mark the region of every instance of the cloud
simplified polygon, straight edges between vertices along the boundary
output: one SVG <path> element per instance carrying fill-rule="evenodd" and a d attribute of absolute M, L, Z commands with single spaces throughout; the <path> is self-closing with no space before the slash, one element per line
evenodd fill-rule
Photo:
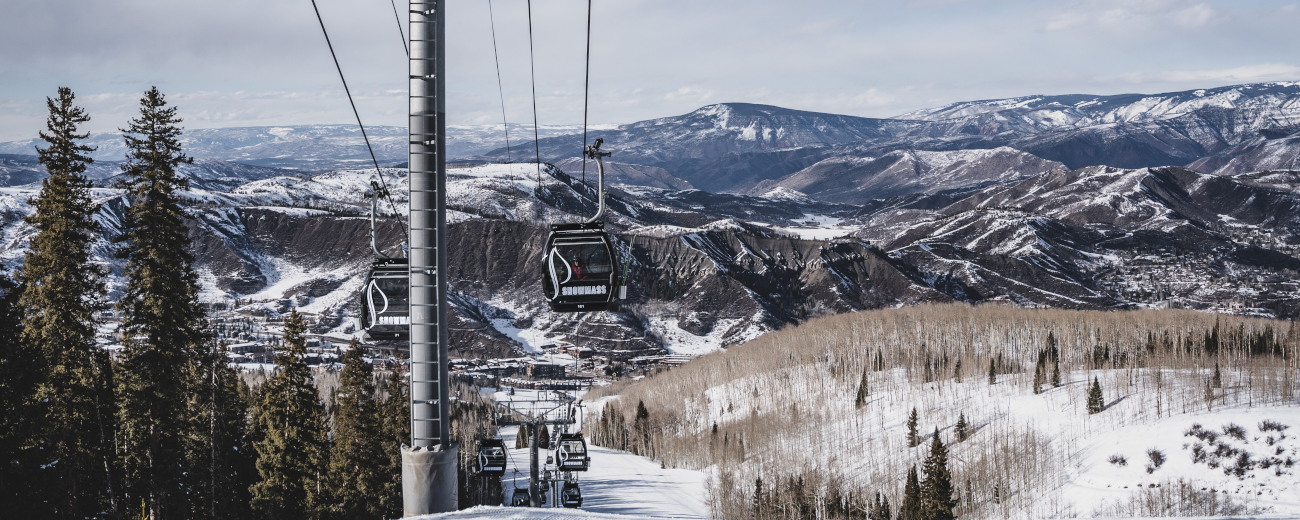
<path fill-rule="evenodd" d="M 1163 27 L 1199 28 L 1215 23 L 1223 16 L 1206 2 L 1193 3 L 1189 0 L 1087 0 L 1077 8 L 1051 16 L 1042 26 L 1042 30 L 1048 32 L 1066 31 L 1079 29 L 1109 31 L 1140 31 Z"/>
<path fill-rule="evenodd" d="M 1117 79 L 1134 83 L 1183 83 L 1207 86 L 1233 84 L 1300 80 L 1300 66 L 1280 63 L 1266 63 L 1219 69 L 1193 70 L 1183 70 L 1134 73 L 1121 76 Z"/>

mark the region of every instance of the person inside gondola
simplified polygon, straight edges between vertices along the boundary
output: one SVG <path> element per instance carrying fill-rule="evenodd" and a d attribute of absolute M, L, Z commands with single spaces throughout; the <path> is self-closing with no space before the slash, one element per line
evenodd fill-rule
<path fill-rule="evenodd" d="M 586 278 L 584 267 L 580 259 L 575 258 L 572 262 L 572 270 L 574 274 L 574 278 L 579 279 L 584 279 Z"/>

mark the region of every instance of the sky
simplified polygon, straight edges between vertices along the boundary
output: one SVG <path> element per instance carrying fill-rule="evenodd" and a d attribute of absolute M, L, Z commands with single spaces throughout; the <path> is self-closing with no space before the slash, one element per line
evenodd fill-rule
<path fill-rule="evenodd" d="M 866 117 L 887 117 L 954 102 L 1042 94 L 1157 93 L 1255 82 L 1300 80 L 1300 54 L 1292 36 L 1300 21 L 1300 2 L 1258 0 L 873 0 L 592 0 L 591 62 L 587 120 L 593 124 L 619 124 L 682 114 L 715 102 L 747 102 Z M 310 0 L 124 0 L 98 1 L 0 0 L 6 14 L 0 24 L 0 141 L 31 139 L 45 126 L 46 100 L 61 86 L 71 87 L 93 120 L 82 128 L 95 132 L 114 132 L 137 114 L 142 93 L 157 85 L 190 128 L 355 123 Z M 540 0 L 531 3 L 534 78 L 530 72 L 527 0 L 449 0 L 447 4 L 447 115 L 450 124 L 491 125 L 508 122 L 532 124 L 534 84 L 539 124 L 580 124 L 583 120 L 587 0 Z M 365 125 L 405 125 L 407 63 L 402 39 L 408 3 L 390 0 L 316 0 Z"/>

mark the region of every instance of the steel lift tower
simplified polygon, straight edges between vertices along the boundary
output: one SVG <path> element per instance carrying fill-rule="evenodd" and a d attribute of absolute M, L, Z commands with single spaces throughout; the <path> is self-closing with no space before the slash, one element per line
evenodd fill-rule
<path fill-rule="evenodd" d="M 446 221 L 445 92 L 445 0 L 412 0 L 410 4 L 409 115 L 409 188 L 410 358 L 411 444 L 402 448 L 402 469 L 404 517 L 457 510 L 457 446 L 451 443 L 449 432 L 448 340 Z"/>

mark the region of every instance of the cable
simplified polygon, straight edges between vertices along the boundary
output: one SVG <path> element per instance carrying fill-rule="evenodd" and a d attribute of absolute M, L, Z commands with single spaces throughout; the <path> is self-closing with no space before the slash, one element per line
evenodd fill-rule
<path fill-rule="evenodd" d="M 326 41 L 332 58 L 336 67 L 350 104 L 376 171 L 377 176 L 385 193 L 389 191 L 371 144 L 354 102 L 336 54 L 315 0 L 311 0 L 312 5 Z M 391 196 L 385 195 L 395 216 L 399 215 Z M 406 226 L 402 226 L 402 231 L 405 241 L 409 244 L 409 237 Z"/>
<path fill-rule="evenodd" d="M 491 0 L 488 0 L 489 13 L 494 55 L 501 105 L 503 121 L 503 127 L 507 148 L 507 163 L 513 163 L 511 146 L 509 136 L 508 122 L 504 100 L 503 86 L 501 77 L 500 64 L 497 41 L 495 34 L 495 25 L 492 4 Z M 512 176 L 514 171 L 511 171 Z"/>
<path fill-rule="evenodd" d="M 586 180 L 587 158 L 585 151 L 588 145 L 588 111 L 591 45 L 591 41 L 592 1 L 588 0 L 587 34 L 586 49 L 585 77 L 584 84 L 584 106 L 583 129 L 583 150 L 582 181 L 585 186 Z"/>
<path fill-rule="evenodd" d="M 532 91 L 532 99 L 534 122 L 534 134 L 535 156 L 537 167 L 538 189 L 540 195 L 542 185 L 540 164 L 541 166 L 538 130 L 537 103 L 537 99 L 535 83 L 535 63 L 533 41 L 533 28 L 531 10 L 531 0 L 527 1 L 529 43 L 530 61 L 530 80 Z"/>
<path fill-rule="evenodd" d="M 406 37 L 402 28 L 402 24 L 401 19 L 395 4 L 395 0 L 390 0 L 399 32 L 400 37 L 408 59 L 410 56 L 409 46 L 408 46 Z"/>

